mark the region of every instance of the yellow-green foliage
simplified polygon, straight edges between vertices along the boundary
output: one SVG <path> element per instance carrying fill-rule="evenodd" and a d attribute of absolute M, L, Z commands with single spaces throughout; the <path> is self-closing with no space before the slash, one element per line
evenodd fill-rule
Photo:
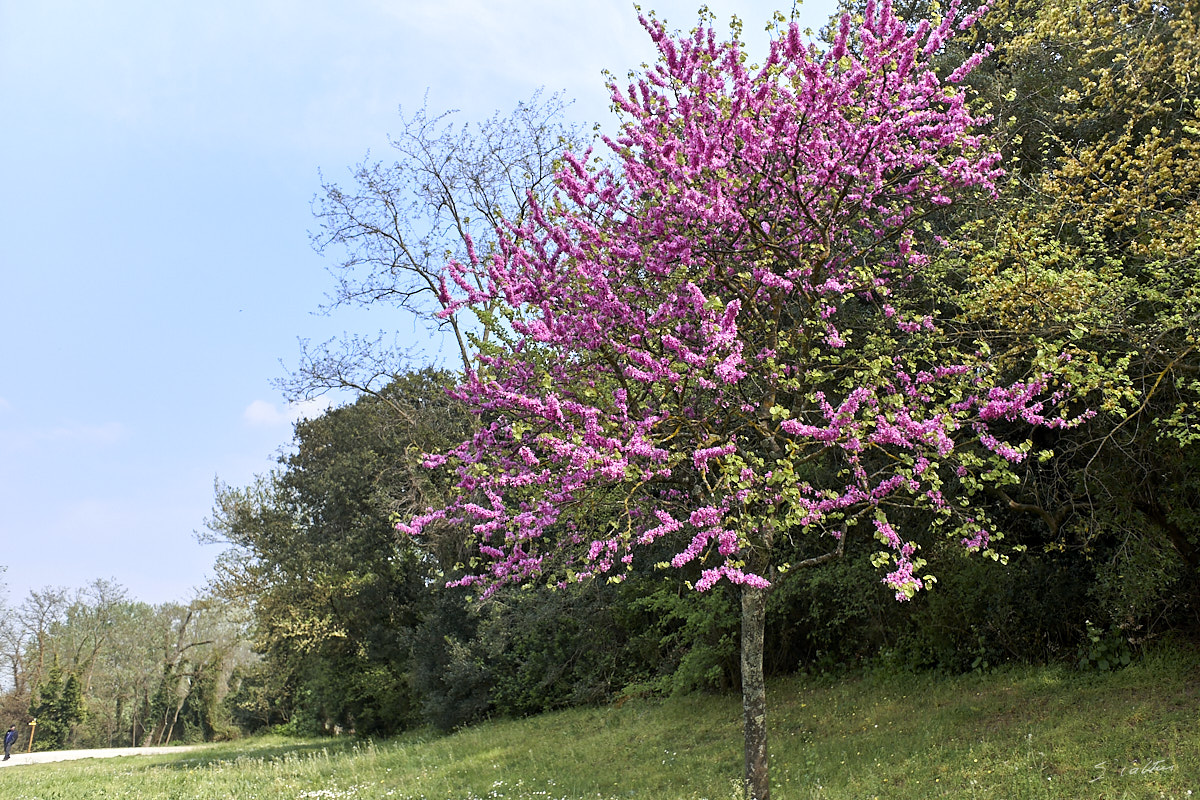
<path fill-rule="evenodd" d="M 1101 4 L 1087 0 L 998 0 L 985 20 L 984 30 L 999 38 L 1000 75 L 1025 74 L 996 94 L 1001 118 L 1013 121 L 1014 151 L 1028 153 L 1031 146 L 1044 160 L 1041 171 L 1028 184 L 1057 221 L 1080 222 L 1118 235 L 1130 254 L 1153 260 L 1187 257 L 1196 254 L 1200 204 L 1200 46 L 1200 5 L 1193 0 L 1165 3 L 1140 0 Z M 1020 93 L 1040 95 L 1034 101 Z"/>
<path fill-rule="evenodd" d="M 1065 369 L 1078 384 L 1095 391 L 1092 402 L 1116 424 L 1138 415 L 1158 432 L 1185 446 L 1200 437 L 1200 346 L 1200 92 L 1200 3 L 1135 0 L 1100 4 L 1089 0 L 996 0 L 976 34 L 997 42 L 991 70 L 978 83 L 979 97 L 997 117 L 995 131 L 1004 148 L 1011 179 L 997 203 L 961 228 L 952 258 L 966 277 L 961 299 L 963 324 L 983 333 L 997 355 L 1030 372 L 1043 371 L 1064 355 L 1076 361 Z"/>

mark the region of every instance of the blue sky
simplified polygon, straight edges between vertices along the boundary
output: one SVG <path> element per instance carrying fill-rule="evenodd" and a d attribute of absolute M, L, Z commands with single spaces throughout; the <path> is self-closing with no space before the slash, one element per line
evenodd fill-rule
<path fill-rule="evenodd" d="M 416 111 L 427 93 L 431 110 L 459 109 L 462 122 L 506 112 L 541 86 L 573 98 L 572 117 L 612 129 L 601 70 L 623 75 L 654 55 L 630 2 L 599 0 L 276 0 L 37 0 L 0 0 L 0 495 L 0 563 L 11 604 L 42 586 L 80 587 L 96 578 L 118 581 L 137 599 L 155 603 L 190 599 L 205 582 L 219 548 L 195 542 L 212 505 L 214 479 L 241 486 L 271 469 L 301 409 L 288 407 L 272 384 L 297 362 L 300 338 L 321 341 L 348 332 L 413 331 L 412 321 L 363 311 L 316 314 L 332 284 L 324 259 L 309 248 L 310 203 L 319 186 L 318 170 L 336 181 L 367 154 L 387 159 L 387 134 L 399 130 L 397 108 Z M 753 54 L 762 54 L 773 2 L 708 0 L 721 25 L 737 12 Z M 700 0 L 643 1 L 674 27 L 692 27 Z M 799 10 L 804 23 L 818 28 L 835 6 L 830 0 L 813 0 Z"/>

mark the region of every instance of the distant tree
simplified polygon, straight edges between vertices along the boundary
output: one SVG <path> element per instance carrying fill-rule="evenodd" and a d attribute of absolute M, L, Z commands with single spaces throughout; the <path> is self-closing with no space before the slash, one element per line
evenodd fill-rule
<path fill-rule="evenodd" d="M 0 658 L 4 663 L 4 680 L 0 685 L 4 691 L 20 697 L 26 697 L 28 691 L 25 661 L 28 634 L 15 612 L 9 605 L 6 596 L 0 606 Z"/>
<path fill-rule="evenodd" d="M 148 604 L 128 601 L 111 610 L 109 619 L 111 623 L 105 646 L 97 655 L 93 663 L 93 676 L 89 693 L 90 717 L 81 730 L 81 743 L 91 747 L 135 746 L 142 743 L 147 724 L 147 708 L 161 672 L 162 656 L 160 627 L 162 616 L 159 609 Z"/>
<path fill-rule="evenodd" d="M 985 344 L 950 327 L 922 278 L 937 243 L 920 223 L 974 188 L 991 191 L 999 159 L 973 130 L 978 124 L 955 85 L 986 53 L 979 52 L 942 75 L 930 63 L 958 25 L 955 3 L 940 23 L 904 23 L 886 3 L 869 5 L 861 27 L 844 17 L 828 52 L 805 45 L 795 24 L 779 33 L 762 68 L 748 68 L 738 41 L 720 42 L 710 26 L 675 37 L 652 17 L 642 22 L 659 48 L 659 63 L 612 97 L 627 122 L 609 145 L 614 166 L 596 169 L 590 154 L 565 156 L 553 202 L 531 201 L 528 217 L 498 229 L 499 250 L 449 264 L 462 304 L 504 310 L 504 321 L 457 392 L 486 420 L 479 432 L 447 456 L 460 478 L 455 499 L 399 527 L 416 537 L 441 524 L 471 529 L 479 546 L 461 583 L 487 588 L 536 579 L 555 585 L 605 575 L 620 580 L 641 553 L 684 571 L 702 591 L 725 579 L 742 590 L 741 658 L 748 795 L 768 798 L 763 641 L 766 595 L 791 570 L 836 558 L 861 525 L 883 545 L 875 563 L 893 565 L 884 581 L 904 600 L 929 582 L 915 545 L 895 529 L 900 509 L 915 508 L 968 549 L 990 552 L 999 532 L 971 503 L 973 493 L 1012 480 L 1012 468 L 1035 451 L 1027 430 L 1067 428 L 1076 422 L 1060 404 L 1069 396 L 1047 370 L 1000 384 Z"/>
<path fill-rule="evenodd" d="M 211 631 L 202 623 L 207 615 L 204 604 L 194 603 L 187 606 L 167 605 L 161 609 L 158 632 L 161 637 L 159 667 L 161 674 L 154 692 L 150 698 L 148 712 L 149 726 L 143 744 L 156 746 L 168 744 L 180 733 L 180 716 L 206 672 L 213 668 Z"/>
<path fill-rule="evenodd" d="M 90 690 L 98 658 L 105 649 L 113 633 L 117 609 L 129 602 L 125 588 L 113 582 L 97 579 L 79 590 L 64 612 L 62 620 L 52 628 L 56 648 L 73 671 L 80 675 L 85 693 Z"/>
<path fill-rule="evenodd" d="M 68 589 L 61 587 L 45 587 L 39 590 L 32 590 L 16 611 L 16 618 L 21 630 L 21 638 L 32 644 L 33 652 L 25 657 L 28 674 L 26 679 L 31 687 L 40 684 L 45 674 L 47 658 L 54 658 L 57 654 L 50 641 L 52 628 L 64 618 L 70 601 Z"/>
<path fill-rule="evenodd" d="M 318 728 L 335 724 L 365 733 L 394 731 L 416 722 L 417 707 L 409 688 L 410 632 L 419 622 L 435 562 L 394 531 L 393 515 L 411 514 L 442 497 L 446 487 L 420 466 L 420 451 L 444 446 L 468 434 L 471 420 L 446 391 L 452 380 L 445 372 L 426 370 L 403 375 L 371 395 L 295 426 L 295 451 L 282 459 L 279 471 L 244 489 L 218 487 L 216 505 L 207 536 L 230 547 L 218 560 L 215 592 L 251 607 L 255 622 L 256 645 L 268 663 L 246 690 L 266 684 L 295 693 L 292 701 L 274 706 L 307 716 L 307 725 Z M 273 705 L 246 695 L 247 710 L 269 719 Z M 448 536 L 442 545 L 452 552 L 457 545 Z"/>
<path fill-rule="evenodd" d="M 28 711 L 37 722 L 34 750 L 60 750 L 72 743 L 74 727 L 86 718 L 86 709 L 80 680 L 74 673 L 65 673 L 55 657 L 46 670 L 43 680 L 37 686 Z"/>
<path fill-rule="evenodd" d="M 29 712 L 40 716 L 37 737 L 49 746 L 98 747 L 129 746 L 184 736 L 195 739 L 224 736 L 232 731 L 223 701 L 234 673 L 253 663 L 244 611 L 210 598 L 198 598 L 186 605 L 171 603 L 155 606 L 128 600 L 124 587 L 98 579 L 77 590 L 58 588 L 32 591 L 15 613 L 0 617 L 0 651 L 12 676 L 12 686 L 0 691 L 0 709 L 17 719 Z"/>

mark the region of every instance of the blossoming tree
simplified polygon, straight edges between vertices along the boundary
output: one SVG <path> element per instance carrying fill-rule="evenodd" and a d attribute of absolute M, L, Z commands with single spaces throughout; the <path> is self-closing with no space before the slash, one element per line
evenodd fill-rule
<path fill-rule="evenodd" d="M 397 526 L 413 536 L 450 523 L 473 531 L 478 553 L 459 582 L 491 591 L 504 584 L 539 579 L 559 584 L 604 575 L 619 581 L 641 554 L 672 553 L 660 564 L 687 571 L 699 592 L 728 580 L 742 592 L 742 655 L 747 793 L 769 797 L 762 653 L 765 597 L 789 570 L 834 558 L 858 530 L 878 539 L 884 580 L 903 601 L 930 581 L 916 545 L 897 530 L 897 509 L 919 508 L 968 549 L 989 551 L 997 533 L 969 497 L 1033 451 L 1022 430 L 1076 424 L 1065 408 L 1065 389 L 1044 373 L 1011 385 L 995 385 L 986 352 L 965 332 L 946 324 L 922 272 L 936 243 L 921 221 L 967 192 L 991 192 L 999 170 L 956 83 L 987 54 L 984 50 L 942 75 L 930 63 L 954 31 L 974 21 L 956 18 L 957 2 L 940 21 L 907 25 L 885 1 L 869 4 L 861 25 L 844 18 L 828 51 L 804 43 L 796 24 L 780 29 L 762 66 L 748 67 L 736 35 L 721 41 L 710 26 L 673 35 L 652 15 L 641 20 L 661 54 L 658 63 L 625 88 L 609 87 L 624 122 L 608 160 L 566 153 L 552 204 L 535 204 L 526 222 L 499 230 L 497 251 L 450 264 L 442 286 L 446 308 L 501 303 L 509 313 L 458 392 L 484 419 L 478 434 L 448 454 L 428 456 L 428 465 L 456 468 L 459 492 L 449 504 Z M 783 545 L 804 538 L 819 544 L 814 556 L 786 564 Z"/>

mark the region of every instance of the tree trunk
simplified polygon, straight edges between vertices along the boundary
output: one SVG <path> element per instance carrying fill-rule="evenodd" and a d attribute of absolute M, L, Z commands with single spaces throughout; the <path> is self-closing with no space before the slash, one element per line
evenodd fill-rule
<path fill-rule="evenodd" d="M 768 768 L 768 753 L 766 719 L 766 697 L 763 665 L 766 589 L 742 585 L 742 598 L 741 674 L 743 698 L 745 754 L 745 796 L 751 800 L 769 800 L 770 790 Z"/>
<path fill-rule="evenodd" d="M 164 745 L 169 745 L 173 735 L 174 729 L 176 727 L 183 702 L 180 702 L 175 711 L 174 716 L 166 732 L 166 740 L 160 744 Z"/>

